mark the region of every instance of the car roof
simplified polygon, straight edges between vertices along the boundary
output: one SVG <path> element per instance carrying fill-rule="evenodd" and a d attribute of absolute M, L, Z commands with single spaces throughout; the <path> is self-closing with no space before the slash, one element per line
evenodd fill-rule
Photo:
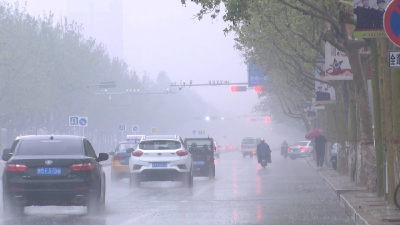
<path fill-rule="evenodd" d="M 31 135 L 29 136 L 22 136 L 21 135 L 20 140 L 50 140 L 51 138 L 54 140 L 81 140 L 85 137 L 80 136 L 70 135 Z"/>
<path fill-rule="evenodd" d="M 138 144 L 138 142 L 132 141 L 122 141 L 117 144 Z"/>
<path fill-rule="evenodd" d="M 179 140 L 179 136 L 175 135 L 148 135 L 148 136 L 146 135 L 142 140 L 142 141 L 145 140 Z"/>

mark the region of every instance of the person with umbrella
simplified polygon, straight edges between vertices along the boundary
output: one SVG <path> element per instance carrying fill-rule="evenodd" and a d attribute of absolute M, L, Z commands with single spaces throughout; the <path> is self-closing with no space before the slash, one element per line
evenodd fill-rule
<path fill-rule="evenodd" d="M 327 141 L 326 137 L 322 134 L 316 137 L 315 138 L 315 145 L 317 165 L 319 167 L 323 167 L 325 152 L 325 148 Z"/>
<path fill-rule="evenodd" d="M 326 137 L 323 134 L 323 133 L 322 129 L 317 128 L 310 131 L 308 133 L 305 137 L 307 139 L 311 139 L 315 138 L 315 148 L 317 164 L 318 167 L 323 167 L 324 158 L 325 154 L 325 148 L 327 141 Z"/>

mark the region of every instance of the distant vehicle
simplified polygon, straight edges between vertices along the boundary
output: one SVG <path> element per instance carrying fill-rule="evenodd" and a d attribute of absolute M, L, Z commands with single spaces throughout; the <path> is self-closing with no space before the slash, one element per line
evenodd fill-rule
<path fill-rule="evenodd" d="M 201 177 L 209 177 L 209 179 L 215 179 L 215 173 L 214 150 L 214 142 L 212 138 L 185 138 L 185 145 L 190 152 L 192 157 L 193 163 L 193 172 L 194 176 Z"/>
<path fill-rule="evenodd" d="M 214 143 L 215 151 L 214 152 L 214 156 L 215 158 L 219 158 L 220 152 L 220 146 L 218 146 L 218 145 L 215 141 Z"/>
<path fill-rule="evenodd" d="M 337 155 L 338 149 L 340 146 L 340 144 L 336 143 L 335 142 L 332 146 L 331 153 L 331 158 L 330 160 L 332 164 L 334 170 L 337 170 Z"/>
<path fill-rule="evenodd" d="M 261 142 L 261 138 L 250 137 L 247 137 L 243 138 L 241 146 L 241 151 L 244 159 L 247 156 L 253 157 L 253 156 L 257 155 L 257 145 Z"/>
<path fill-rule="evenodd" d="M 130 176 L 130 187 L 140 187 L 141 182 L 150 181 L 182 181 L 185 187 L 193 187 L 193 165 L 191 155 L 185 148 L 182 139 L 177 135 L 153 135 L 149 136 L 143 136 L 136 150 L 131 148 L 126 151 L 132 155 L 129 160 Z"/>
<path fill-rule="evenodd" d="M 14 152 L 3 154 L 2 159 L 7 162 L 3 174 L 3 208 L 6 214 L 22 215 L 26 206 L 38 205 L 39 206 L 50 205 L 73 206 L 71 205 L 83 206 L 87 206 L 89 213 L 103 212 L 105 205 L 106 179 L 100 162 L 108 159 L 108 154 L 102 153 L 97 156 L 90 142 L 83 137 L 64 135 L 42 135 L 40 136 L 30 136 L 20 138 Z"/>
<path fill-rule="evenodd" d="M 113 181 L 117 181 L 120 179 L 125 178 L 129 178 L 130 174 L 129 165 L 129 160 L 132 154 L 125 151 L 130 148 L 136 149 L 143 135 L 127 135 L 127 141 L 125 141 L 119 142 L 115 150 L 111 152 L 109 152 L 109 155 L 112 156 L 111 165 L 111 180 Z"/>
<path fill-rule="evenodd" d="M 288 149 L 288 157 L 289 157 L 293 160 L 299 157 L 305 157 L 310 156 L 312 155 L 313 147 L 311 144 L 311 141 L 298 141 L 294 146 L 290 146 Z"/>

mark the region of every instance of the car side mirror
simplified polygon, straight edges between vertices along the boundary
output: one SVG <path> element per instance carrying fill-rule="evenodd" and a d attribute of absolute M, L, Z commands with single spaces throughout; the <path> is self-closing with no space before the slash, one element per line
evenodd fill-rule
<path fill-rule="evenodd" d="M 14 155 L 10 153 L 6 153 L 8 154 L 3 154 L 2 157 L 3 161 L 7 161 L 5 162 L 9 161 L 9 159 Z"/>
<path fill-rule="evenodd" d="M 7 154 L 11 153 L 11 149 L 4 149 L 3 152 L 3 154 Z"/>
<path fill-rule="evenodd" d="M 99 156 L 97 160 L 99 162 L 103 161 L 107 161 L 109 157 L 110 156 L 106 153 L 99 153 Z"/>
<path fill-rule="evenodd" d="M 114 156 L 115 154 L 115 152 L 109 152 L 108 155 L 110 156 Z"/>
<path fill-rule="evenodd" d="M 129 148 L 125 151 L 128 153 L 132 153 L 134 150 L 134 148 Z"/>

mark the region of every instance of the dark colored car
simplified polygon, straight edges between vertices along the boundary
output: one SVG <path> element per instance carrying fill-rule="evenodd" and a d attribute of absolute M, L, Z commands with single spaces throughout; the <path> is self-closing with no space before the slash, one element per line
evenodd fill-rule
<path fill-rule="evenodd" d="M 193 162 L 193 172 L 194 176 L 199 177 L 209 177 L 209 179 L 215 179 L 215 171 L 214 152 L 215 148 L 213 138 L 186 138 L 185 141 L 185 145 L 191 154 Z"/>
<path fill-rule="evenodd" d="M 53 135 L 44 135 L 42 136 L 28 136 L 20 138 L 14 152 L 10 153 L 4 152 L 2 157 L 4 161 L 7 161 L 3 174 L 3 206 L 5 213 L 17 215 L 22 215 L 24 211 L 24 207 L 33 205 L 42 206 L 48 205 L 69 206 L 88 206 L 88 212 L 99 212 L 104 211 L 106 186 L 105 175 L 100 162 L 108 159 L 108 154 L 102 153 L 97 156 L 90 142 L 83 137 L 75 136 Z"/>

